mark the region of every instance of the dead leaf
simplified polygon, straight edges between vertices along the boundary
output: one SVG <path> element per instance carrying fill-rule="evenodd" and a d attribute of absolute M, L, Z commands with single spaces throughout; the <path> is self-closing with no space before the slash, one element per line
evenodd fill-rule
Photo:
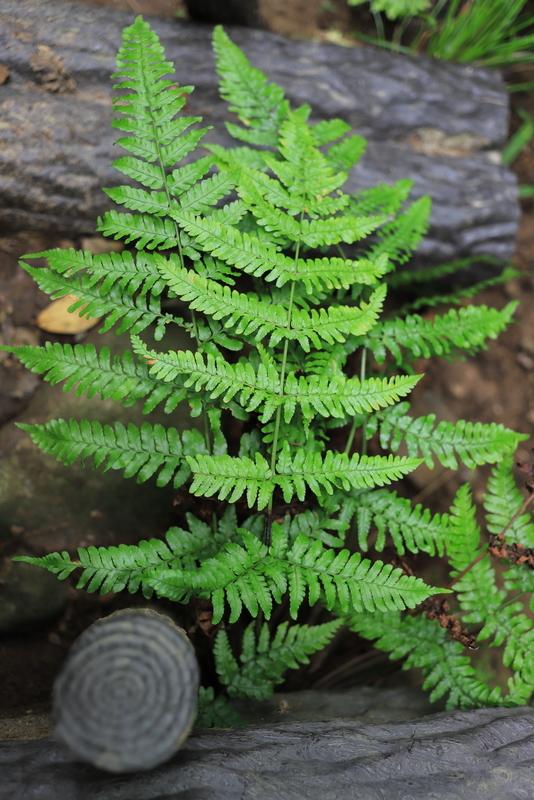
<path fill-rule="evenodd" d="M 88 250 L 94 255 L 99 255 L 112 253 L 121 253 L 124 249 L 124 244 L 121 242 L 107 239 L 103 237 L 93 236 L 95 237 L 85 237 L 81 239 L 80 246 L 82 250 Z"/>
<path fill-rule="evenodd" d="M 69 294 L 50 303 L 39 315 L 36 320 L 36 325 L 43 330 L 51 333 L 68 334 L 73 334 L 85 332 L 93 327 L 100 321 L 101 317 L 89 318 L 80 316 L 87 304 L 74 312 L 68 312 L 68 308 L 79 298 Z"/>
<path fill-rule="evenodd" d="M 10 71 L 8 67 L 2 64 L 0 64 L 0 85 L 5 84 L 7 81 L 10 75 Z"/>
<path fill-rule="evenodd" d="M 485 137 L 467 132 L 451 135 L 434 128 L 419 128 L 407 139 L 400 140 L 400 144 L 406 144 L 416 151 L 429 156 L 442 155 L 454 157 L 467 157 L 487 146 L 490 142 Z"/>
<path fill-rule="evenodd" d="M 33 71 L 38 74 L 39 79 L 44 88 L 48 91 L 61 93 L 74 92 L 76 89 L 76 82 L 69 74 L 64 65 L 62 57 L 56 54 L 47 45 L 37 45 L 37 53 L 32 53 L 29 57 L 30 65 Z"/>

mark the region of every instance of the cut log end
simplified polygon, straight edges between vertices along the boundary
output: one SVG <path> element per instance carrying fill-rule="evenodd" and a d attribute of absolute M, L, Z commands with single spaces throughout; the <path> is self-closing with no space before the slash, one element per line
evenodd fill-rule
<path fill-rule="evenodd" d="M 97 622 L 84 632 L 74 645 L 54 687 L 55 736 L 77 757 L 107 771 L 116 773 L 150 769 L 164 762 L 182 745 L 191 729 L 195 718 L 199 680 L 199 671 L 193 649 L 185 633 L 163 615 L 148 609 L 127 609 Z"/>

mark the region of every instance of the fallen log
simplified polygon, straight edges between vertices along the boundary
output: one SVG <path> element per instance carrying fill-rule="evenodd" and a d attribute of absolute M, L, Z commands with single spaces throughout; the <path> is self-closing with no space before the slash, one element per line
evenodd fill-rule
<path fill-rule="evenodd" d="M 311 103 L 314 120 L 342 117 L 369 141 L 367 152 L 350 174 L 347 188 L 353 191 L 406 177 L 414 180 L 413 199 L 428 193 L 434 201 L 430 230 L 413 263 L 427 265 L 486 253 L 507 262 L 513 251 L 520 214 L 516 178 L 500 161 L 499 151 L 506 139 L 509 109 L 506 91 L 499 72 L 368 48 L 347 48 L 325 43 L 289 40 L 262 30 L 229 27 L 228 32 L 256 66 L 284 87 L 293 104 Z M 54 230 L 73 234 L 92 233 L 97 217 L 111 206 L 101 187 L 122 184 L 125 179 L 108 165 L 120 152 L 112 145 L 118 134 L 111 127 L 111 75 L 123 28 L 132 22 L 134 13 L 49 0 L 0 0 L 0 62 L 10 74 L 0 89 L 0 227 L 12 230 Z M 218 95 L 211 44 L 211 27 L 194 23 L 153 17 L 149 20 L 162 39 L 169 60 L 175 61 L 178 82 L 196 87 L 187 108 L 213 127 L 209 140 L 229 144 L 222 122 L 232 118 Z"/>
<path fill-rule="evenodd" d="M 166 763 L 150 771 L 114 777 L 68 756 L 50 737 L 34 741 L 8 741 L 0 743 L 0 796 L 7 798 L 51 800 L 95 800 L 112 797 L 116 800 L 327 800 L 401 800 L 453 799 L 458 800 L 517 800 L 532 797 L 534 711 L 528 707 L 446 712 L 407 721 L 371 723 L 352 720 L 281 722 L 234 729 L 203 730 L 193 733 L 181 750 Z"/>

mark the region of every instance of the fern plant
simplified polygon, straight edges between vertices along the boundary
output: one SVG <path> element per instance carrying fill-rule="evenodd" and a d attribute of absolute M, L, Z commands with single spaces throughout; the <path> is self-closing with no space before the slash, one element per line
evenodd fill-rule
<path fill-rule="evenodd" d="M 309 124 L 309 106 L 291 109 L 283 91 L 252 66 L 220 27 L 214 30 L 214 45 L 222 93 L 238 121 L 226 124 L 239 146 L 202 145 L 201 119 L 180 114 L 193 87 L 177 87 L 157 36 L 140 17 L 125 32 L 117 60 L 116 128 L 124 134 L 117 142 L 126 152 L 113 166 L 138 183 L 105 190 L 126 212 L 109 211 L 99 222 L 98 231 L 132 245 L 122 253 L 95 256 L 74 250 L 53 250 L 25 257 L 24 267 L 53 298 L 72 295 L 85 316 L 106 316 L 102 330 L 131 331 L 132 350 L 112 359 L 107 348 L 59 343 L 13 348 L 26 366 L 67 390 L 110 398 L 125 406 L 141 401 L 146 415 L 161 403 L 170 416 L 185 399 L 196 422 L 188 431 L 146 422 L 140 426 L 57 419 L 42 425 L 22 425 L 36 444 L 65 463 L 92 459 L 93 468 L 123 470 L 126 477 L 183 487 L 194 498 L 218 498 L 210 524 L 189 512 L 186 528 L 172 527 L 163 541 L 154 539 L 131 546 L 80 549 L 75 561 L 66 552 L 22 559 L 65 577 L 78 571 L 78 586 L 102 593 L 125 590 L 186 603 L 194 597 L 212 605 L 212 624 L 219 627 L 214 652 L 220 683 L 231 697 L 267 698 L 287 670 L 305 662 L 345 624 L 428 672 L 427 684 L 449 693 L 451 706 L 525 701 L 532 688 L 524 614 L 507 603 L 488 562 L 482 562 L 457 584 L 460 608 L 497 643 L 508 637 L 506 657 L 516 673 L 504 701 L 477 680 L 457 642 L 425 614 L 422 603 L 450 590 L 430 585 L 377 556 L 390 540 L 399 554 L 420 551 L 450 559 L 452 570 L 462 571 L 481 546 L 467 487 L 461 490 L 450 515 L 433 515 L 387 488 L 424 462 L 452 467 L 496 464 L 488 498 L 491 530 L 504 526 L 520 500 L 511 478 L 510 456 L 524 436 L 499 425 L 435 423 L 434 415 L 413 419 L 406 399 L 420 379 L 409 364 L 420 356 L 461 357 L 479 350 L 510 323 L 516 303 L 500 311 L 482 306 L 454 307 L 430 321 L 414 313 L 384 314 L 388 282 L 407 280 L 407 273 L 393 271 L 408 260 L 426 230 L 430 200 L 409 201 L 409 180 L 349 195 L 341 190 L 348 172 L 364 151 L 365 143 L 340 120 Z M 217 724 L 236 716 L 211 686 L 201 690 L 200 724 Z M 181 327 L 192 338 L 190 350 L 166 351 L 160 344 L 168 325 Z M 319 625 L 295 624 L 304 604 L 321 604 L 332 619 Z M 256 620 L 244 632 L 240 662 L 233 654 L 226 630 L 240 619 Z M 506 579 L 511 590 L 532 591 L 531 577 L 516 566 Z M 241 426 L 240 440 L 227 442 L 223 421 L 231 414 Z M 273 608 L 287 601 L 288 619 L 269 627 Z M 530 547 L 533 527 L 522 521 L 513 534 Z M 45 256 L 49 268 L 35 270 L 26 260 Z M 349 531 L 358 533 L 358 548 L 345 545 Z M 163 297 L 180 313 L 161 310 Z M 378 534 L 370 556 L 369 535 Z M 346 446 L 337 447 L 341 428 Z M 408 454 L 395 454 L 404 443 Z"/>

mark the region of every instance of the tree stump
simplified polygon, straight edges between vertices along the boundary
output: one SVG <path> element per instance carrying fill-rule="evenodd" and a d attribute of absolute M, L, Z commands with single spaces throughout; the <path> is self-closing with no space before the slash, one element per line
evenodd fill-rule
<path fill-rule="evenodd" d="M 81 635 L 72 648 L 54 686 L 55 735 L 77 757 L 110 772 L 125 772 L 150 769 L 167 760 L 182 744 L 188 736 L 195 718 L 199 683 L 199 671 L 193 648 L 184 632 L 163 615 L 148 609 L 125 609 L 96 622 Z"/>

